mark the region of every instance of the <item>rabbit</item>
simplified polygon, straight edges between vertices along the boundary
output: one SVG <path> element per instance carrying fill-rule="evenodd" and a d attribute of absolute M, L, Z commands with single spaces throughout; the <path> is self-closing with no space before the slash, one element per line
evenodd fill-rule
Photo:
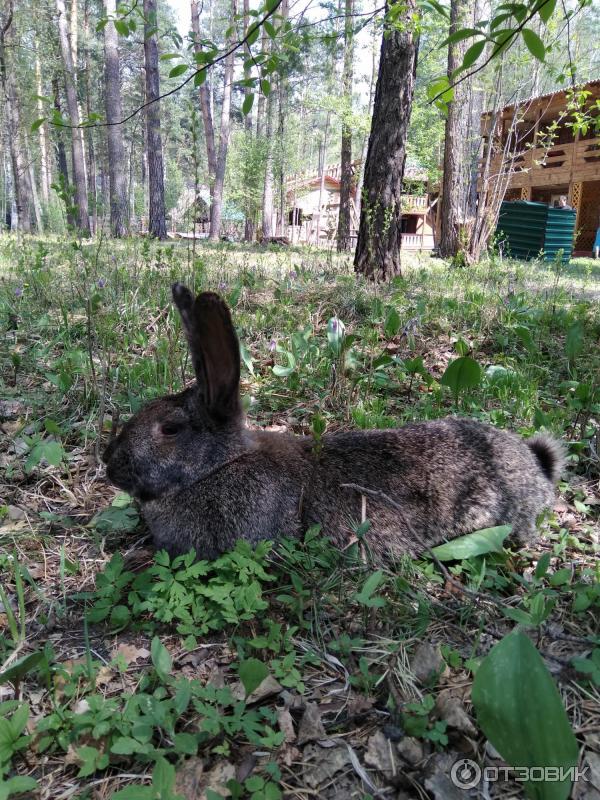
<path fill-rule="evenodd" d="M 152 401 L 130 418 L 103 454 L 109 480 L 138 499 L 156 547 L 176 556 L 194 549 L 199 559 L 214 559 L 243 539 L 250 542 L 300 536 L 315 523 L 340 550 L 355 540 L 356 525 L 366 518 L 371 522 L 366 539 L 375 559 L 388 560 L 407 554 L 415 556 L 444 541 L 469 532 L 508 523 L 521 544 L 531 541 L 536 535 L 536 515 L 553 503 L 554 491 L 563 463 L 562 445 L 546 434 L 527 439 L 468 418 L 452 417 L 415 423 L 396 429 L 326 433 L 317 444 L 311 437 L 247 429 L 240 400 L 240 349 L 228 305 L 215 293 L 203 292 L 195 298 L 187 287 L 175 282 L 171 293 L 181 316 L 196 377 L 194 385 L 184 391 Z"/>

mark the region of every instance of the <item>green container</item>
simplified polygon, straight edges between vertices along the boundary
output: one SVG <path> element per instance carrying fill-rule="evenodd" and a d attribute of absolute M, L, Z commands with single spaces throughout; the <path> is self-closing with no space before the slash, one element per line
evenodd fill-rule
<path fill-rule="evenodd" d="M 504 243 L 505 250 L 511 257 L 528 260 L 541 256 L 545 261 L 554 261 L 559 250 L 563 250 L 562 261 L 569 262 L 572 253 L 576 216 L 576 212 L 571 209 L 553 208 L 544 203 L 524 201 L 503 201 L 501 208 L 496 233 L 498 240 Z"/>

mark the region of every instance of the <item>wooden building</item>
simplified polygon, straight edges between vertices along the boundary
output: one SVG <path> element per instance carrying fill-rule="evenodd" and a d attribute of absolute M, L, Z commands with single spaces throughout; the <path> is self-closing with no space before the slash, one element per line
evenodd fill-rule
<path fill-rule="evenodd" d="M 306 173 L 292 176 L 288 182 L 286 192 L 286 206 L 285 234 L 291 242 L 318 245 L 323 247 L 332 246 L 336 239 L 340 198 L 340 164 L 326 166 L 324 174 Z M 404 182 L 406 191 L 402 198 L 402 224 L 403 228 L 402 247 L 408 250 L 432 250 L 434 245 L 433 236 L 437 194 L 430 188 L 426 171 L 407 165 Z M 353 164 L 353 188 L 350 201 L 351 221 L 351 242 L 356 243 L 359 222 L 356 199 L 356 186 L 360 161 Z M 281 220 L 274 220 L 273 230 L 282 231 Z"/>
<path fill-rule="evenodd" d="M 592 122 L 586 132 L 573 130 L 573 114 L 568 108 L 569 90 L 561 90 L 530 99 L 519 104 L 507 106 L 497 113 L 489 112 L 482 116 L 482 135 L 486 144 L 480 170 L 480 188 L 486 160 L 485 155 L 493 135 L 493 148 L 487 174 L 489 180 L 501 180 L 505 200 L 524 199 L 556 205 L 562 195 L 567 196 L 569 205 L 576 210 L 575 254 L 591 255 L 595 232 L 600 224 L 600 132 Z M 597 120 L 600 115 L 600 79 L 577 87 L 576 91 L 585 99 L 584 110 Z"/>

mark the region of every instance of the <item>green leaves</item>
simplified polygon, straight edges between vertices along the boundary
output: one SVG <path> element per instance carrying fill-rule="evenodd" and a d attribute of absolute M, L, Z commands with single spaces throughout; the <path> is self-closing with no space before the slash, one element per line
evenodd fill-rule
<path fill-rule="evenodd" d="M 253 106 L 254 100 L 255 95 L 253 93 L 249 93 L 244 99 L 242 106 L 242 112 L 245 116 L 250 112 Z"/>
<path fill-rule="evenodd" d="M 275 375 L 279 377 L 286 377 L 293 373 L 296 368 L 296 360 L 292 352 L 286 351 L 280 351 L 287 357 L 288 365 L 287 367 L 277 364 L 273 366 L 272 370 Z"/>
<path fill-rule="evenodd" d="M 501 526 L 484 529 L 457 538 L 451 541 L 432 548 L 432 552 L 440 561 L 459 560 L 469 558 L 491 552 L 501 552 L 503 543 L 512 530 L 512 525 Z"/>
<path fill-rule="evenodd" d="M 44 651 L 37 651 L 24 656 L 16 661 L 4 670 L 0 675 L 0 685 L 7 682 L 15 683 L 19 681 L 28 673 L 35 669 L 47 659 Z"/>
<path fill-rule="evenodd" d="M 578 319 L 568 330 L 565 345 L 565 350 L 570 367 L 572 367 L 576 357 L 580 354 L 583 347 L 584 339 L 584 330 L 583 323 Z"/>
<path fill-rule="evenodd" d="M 42 440 L 35 443 L 30 451 L 24 466 L 25 472 L 30 472 L 43 461 L 53 466 L 59 466 L 65 455 L 65 452 L 60 442 L 52 440 Z"/>
<path fill-rule="evenodd" d="M 477 61 L 483 52 L 486 44 L 486 39 L 481 39 L 469 47 L 466 51 L 459 71 L 467 70 L 470 67 Z"/>
<path fill-rule="evenodd" d="M 544 23 L 548 23 L 549 20 L 555 11 L 557 0 L 542 0 L 539 10 L 539 14 Z"/>
<path fill-rule="evenodd" d="M 179 64 L 172 68 L 169 73 L 169 78 L 175 78 L 180 76 L 184 74 L 188 69 L 188 64 Z"/>
<path fill-rule="evenodd" d="M 133 531 L 139 523 L 139 514 L 133 503 L 132 499 L 127 495 L 120 494 L 115 498 L 110 506 L 97 514 L 89 524 L 100 533 L 127 533 Z"/>
<path fill-rule="evenodd" d="M 360 592 L 356 593 L 354 599 L 362 605 L 371 608 L 380 608 L 384 606 L 386 602 L 384 598 L 378 596 L 372 597 L 375 591 L 382 582 L 384 578 L 383 572 L 379 570 L 369 576 L 365 582 Z"/>
<path fill-rule="evenodd" d="M 554 681 L 540 655 L 527 636 L 517 630 L 498 642 L 482 662 L 476 674 L 472 690 L 472 699 L 481 729 L 506 762 L 513 767 L 576 767 L 578 760 L 578 746 Z M 571 780 L 566 780 L 541 783 L 526 782 L 524 786 L 527 796 L 536 800 L 566 800 L 570 794 Z"/>
<path fill-rule="evenodd" d="M 29 741 L 30 737 L 22 734 L 24 733 L 29 715 L 29 705 L 26 703 L 21 703 L 14 711 L 10 719 L 3 715 L 0 716 L 0 778 L 2 774 L 4 765 L 10 762 L 14 754 L 26 747 Z"/>
<path fill-rule="evenodd" d="M 162 681 L 165 681 L 172 669 L 172 659 L 168 650 L 161 642 L 158 636 L 156 636 L 152 639 L 151 648 L 151 654 L 152 662 L 158 675 Z"/>
<path fill-rule="evenodd" d="M 263 682 L 269 673 L 267 666 L 261 660 L 254 658 L 250 658 L 240 662 L 238 673 L 247 697 Z"/>
<path fill-rule="evenodd" d="M 456 399 L 458 399 L 459 394 L 470 388 L 478 386 L 482 378 L 482 371 L 480 365 L 472 358 L 468 356 L 463 356 L 449 363 L 441 379 L 441 384 L 449 387 L 452 391 Z"/>
<path fill-rule="evenodd" d="M 448 46 L 448 45 L 457 43 L 474 36 L 481 36 L 482 32 L 480 29 L 472 28 L 462 28 L 450 35 L 441 43 L 440 48 Z"/>
<path fill-rule="evenodd" d="M 37 119 L 31 124 L 31 132 L 34 132 L 40 128 L 42 124 L 46 121 L 46 117 L 42 117 Z"/>
<path fill-rule="evenodd" d="M 544 62 L 546 50 L 544 45 L 537 33 L 528 28 L 524 28 L 521 32 L 524 43 L 532 55 L 538 60 Z"/>
<path fill-rule="evenodd" d="M 387 312 L 384 325 L 384 332 L 387 339 L 390 339 L 397 335 L 401 325 L 401 319 L 395 307 L 391 306 Z"/>

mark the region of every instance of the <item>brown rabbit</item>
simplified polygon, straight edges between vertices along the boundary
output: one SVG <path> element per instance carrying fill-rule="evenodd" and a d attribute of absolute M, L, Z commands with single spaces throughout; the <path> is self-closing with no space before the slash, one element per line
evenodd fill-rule
<path fill-rule="evenodd" d="M 372 523 L 366 537 L 373 552 L 380 557 L 416 554 L 443 541 L 479 529 L 509 523 L 521 542 L 534 538 L 536 515 L 552 502 L 562 463 L 562 447 L 548 436 L 536 436 L 526 441 L 514 434 L 468 419 L 451 417 L 390 430 L 360 431 L 325 435 L 317 449 L 312 438 L 246 429 L 239 396 L 240 370 L 239 344 L 226 303 L 215 293 L 204 292 L 195 298 L 185 286 L 175 283 L 171 289 L 186 332 L 196 377 L 195 385 L 178 394 L 152 401 L 131 418 L 104 454 L 109 480 L 138 499 L 156 546 L 176 555 L 194 548 L 198 557 L 211 559 L 231 548 L 240 537 L 251 542 L 288 536 L 300 537 L 312 523 L 321 523 L 323 532 L 339 547 L 346 547 L 363 515 Z"/>

